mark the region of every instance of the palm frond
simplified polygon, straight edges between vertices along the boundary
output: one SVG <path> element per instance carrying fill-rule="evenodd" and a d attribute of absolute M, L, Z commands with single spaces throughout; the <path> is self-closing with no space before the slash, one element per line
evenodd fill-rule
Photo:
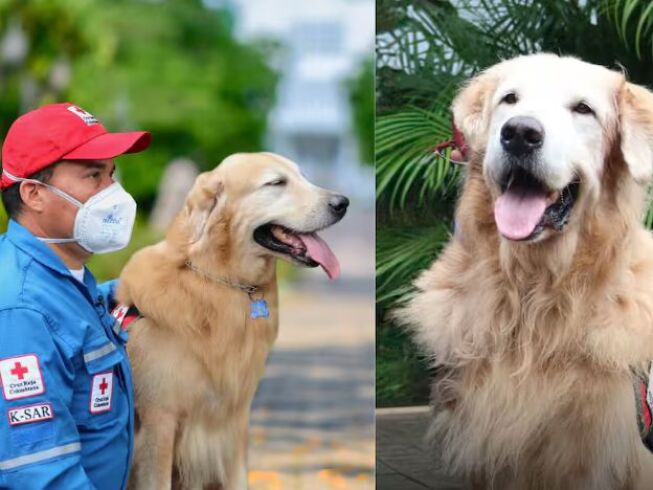
<path fill-rule="evenodd" d="M 382 304 L 392 304 L 409 294 L 412 290 L 411 283 L 417 273 L 429 265 L 435 258 L 445 242 L 450 236 L 450 229 L 445 223 L 441 222 L 431 227 L 403 228 L 390 227 L 381 229 L 377 236 L 377 303 Z"/>
<path fill-rule="evenodd" d="M 632 50 L 634 49 L 638 59 L 644 59 L 643 49 L 649 50 L 649 55 L 648 60 L 653 59 L 653 3 L 649 0 L 604 0 L 604 10 L 610 17 L 614 23 L 618 34 L 627 49 Z"/>
<path fill-rule="evenodd" d="M 417 206 L 423 205 L 427 197 L 436 192 L 446 193 L 452 189 L 458 178 L 458 168 L 450 163 L 448 155 L 435 154 L 434 148 L 437 143 L 449 139 L 451 134 L 450 116 L 446 113 L 432 112 L 417 108 L 412 108 L 404 111 L 379 117 L 376 126 L 377 198 L 386 201 L 391 209 L 395 208 L 403 209 L 408 201 Z"/>

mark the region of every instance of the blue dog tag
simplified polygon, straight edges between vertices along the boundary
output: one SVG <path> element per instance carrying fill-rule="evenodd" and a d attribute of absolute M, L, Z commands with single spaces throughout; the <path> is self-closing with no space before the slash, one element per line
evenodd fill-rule
<path fill-rule="evenodd" d="M 269 312 L 267 303 L 265 299 L 257 299 L 255 300 L 251 300 L 250 305 L 250 316 L 252 319 L 261 318 L 269 318 Z"/>

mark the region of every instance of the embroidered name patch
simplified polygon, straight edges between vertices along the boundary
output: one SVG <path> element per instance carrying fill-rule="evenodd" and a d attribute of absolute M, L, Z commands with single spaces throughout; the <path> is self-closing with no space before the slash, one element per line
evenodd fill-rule
<path fill-rule="evenodd" d="M 44 393 L 45 389 L 37 355 L 30 354 L 0 360 L 0 382 L 2 385 L 3 395 L 6 400 L 11 400 L 29 397 Z"/>
<path fill-rule="evenodd" d="M 113 374 L 112 372 L 107 372 L 94 375 L 92 379 L 89 411 L 94 414 L 110 411 L 111 409 Z"/>
<path fill-rule="evenodd" d="M 43 403 L 9 409 L 7 413 L 9 420 L 9 425 L 14 426 L 51 419 L 54 417 L 54 412 L 50 403 Z"/>

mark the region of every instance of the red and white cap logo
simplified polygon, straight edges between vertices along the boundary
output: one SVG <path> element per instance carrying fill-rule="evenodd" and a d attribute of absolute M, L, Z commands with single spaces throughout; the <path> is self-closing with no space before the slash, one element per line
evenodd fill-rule
<path fill-rule="evenodd" d="M 94 116 L 88 112 L 76 106 L 72 105 L 66 109 L 77 116 L 84 121 L 86 125 L 98 124 L 98 120 Z"/>

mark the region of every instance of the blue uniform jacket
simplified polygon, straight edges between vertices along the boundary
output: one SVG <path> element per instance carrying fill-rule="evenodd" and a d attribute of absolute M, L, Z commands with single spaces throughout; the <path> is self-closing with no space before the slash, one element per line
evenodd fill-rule
<path fill-rule="evenodd" d="M 125 349 L 126 335 L 108 312 L 108 302 L 113 295 L 114 281 L 97 286 L 91 273 L 85 269 L 84 284 L 76 280 L 56 254 L 17 222 L 10 221 L 7 233 L 0 236 L 0 418 L 0 489 L 28 490 L 33 489 L 73 490 L 80 489 L 117 490 L 126 486 L 133 447 L 134 424 L 132 378 Z"/>

